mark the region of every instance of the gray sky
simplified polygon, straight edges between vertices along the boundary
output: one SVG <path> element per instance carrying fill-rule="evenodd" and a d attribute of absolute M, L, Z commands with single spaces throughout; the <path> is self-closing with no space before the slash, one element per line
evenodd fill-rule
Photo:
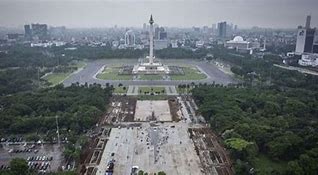
<path fill-rule="evenodd" d="M 46 23 L 52 26 L 57 26 L 64 25 L 68 27 L 110 27 L 115 25 L 131 27 L 129 26 L 141 27 L 144 22 L 147 22 L 151 13 L 154 15 L 155 22 L 162 26 L 181 27 L 202 26 L 206 25 L 211 26 L 212 23 L 216 23 L 222 20 L 229 21 L 242 27 L 249 27 L 254 26 L 278 28 L 295 28 L 299 25 L 304 25 L 307 13 L 312 15 L 312 26 L 318 26 L 318 0 L 146 0 L 48 0 L 0 0 L 0 26 L 6 26 L 13 27 L 22 25 L 28 23 Z"/>

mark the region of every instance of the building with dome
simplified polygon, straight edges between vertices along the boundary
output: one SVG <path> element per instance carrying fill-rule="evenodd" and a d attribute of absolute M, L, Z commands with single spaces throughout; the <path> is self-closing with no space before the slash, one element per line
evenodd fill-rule
<path fill-rule="evenodd" d="M 250 46 L 250 42 L 246 41 L 240 36 L 235 36 L 233 40 L 227 41 L 225 45 L 227 48 L 239 50 L 251 50 Z"/>

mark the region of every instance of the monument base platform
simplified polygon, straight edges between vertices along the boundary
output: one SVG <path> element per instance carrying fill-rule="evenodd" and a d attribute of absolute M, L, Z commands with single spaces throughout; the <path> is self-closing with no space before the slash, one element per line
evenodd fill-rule
<path fill-rule="evenodd" d="M 169 67 L 160 63 L 140 63 L 142 64 L 135 65 L 132 71 L 132 74 L 169 74 L 170 72 Z"/>

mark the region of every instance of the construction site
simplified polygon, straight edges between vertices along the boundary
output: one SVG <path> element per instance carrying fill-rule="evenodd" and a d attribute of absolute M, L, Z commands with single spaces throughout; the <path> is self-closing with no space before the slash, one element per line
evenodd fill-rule
<path fill-rule="evenodd" d="M 149 174 L 153 174 L 162 171 L 169 175 L 181 174 L 179 175 L 190 174 L 197 175 L 201 174 L 212 175 L 229 175 L 234 174 L 231 162 L 228 153 L 219 142 L 217 136 L 207 126 L 202 116 L 195 114 L 198 108 L 191 97 L 180 97 L 171 96 L 165 100 L 139 100 L 135 97 L 129 96 L 114 96 L 109 105 L 108 110 L 99 122 L 91 135 L 91 140 L 82 153 L 81 160 L 80 174 L 87 175 L 103 175 L 107 174 L 122 175 L 137 175 L 140 170 Z"/>

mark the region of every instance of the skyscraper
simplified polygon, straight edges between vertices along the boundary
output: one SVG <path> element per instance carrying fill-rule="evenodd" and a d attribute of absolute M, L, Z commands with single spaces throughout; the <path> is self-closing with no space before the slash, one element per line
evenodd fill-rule
<path fill-rule="evenodd" d="M 300 55 L 301 54 L 305 52 L 306 53 L 316 53 L 316 47 L 314 50 L 314 45 L 316 29 L 314 28 L 310 28 L 311 15 L 307 16 L 306 21 L 305 27 L 299 26 L 298 29 L 296 47 L 295 52 Z"/>
<path fill-rule="evenodd" d="M 163 40 L 167 39 L 167 33 L 163 27 L 160 27 L 159 29 L 158 38 L 159 40 Z"/>
<path fill-rule="evenodd" d="M 48 28 L 46 24 L 32 24 L 30 25 L 24 25 L 25 34 L 25 38 L 28 40 L 34 39 L 34 37 L 38 38 L 40 40 L 44 40 L 48 39 Z"/>
<path fill-rule="evenodd" d="M 218 24 L 218 36 L 221 38 L 225 38 L 226 36 L 227 28 L 226 30 L 227 26 L 227 23 L 225 22 L 221 22 L 219 23 Z"/>
<path fill-rule="evenodd" d="M 131 47 L 135 45 L 135 35 L 133 31 L 132 30 L 128 30 L 125 34 L 125 44 L 127 47 Z"/>
<path fill-rule="evenodd" d="M 48 35 L 48 29 L 46 24 L 34 24 L 30 25 L 32 26 L 32 36 L 35 37 L 35 36 L 39 38 L 40 40 L 44 40 L 47 39 Z"/>
<path fill-rule="evenodd" d="M 309 14 L 306 19 L 306 23 L 305 27 L 308 28 L 310 28 L 311 16 Z"/>
<path fill-rule="evenodd" d="M 24 25 L 25 35 L 24 34 L 25 38 L 25 39 L 30 40 L 32 37 L 32 31 L 30 25 Z"/>

